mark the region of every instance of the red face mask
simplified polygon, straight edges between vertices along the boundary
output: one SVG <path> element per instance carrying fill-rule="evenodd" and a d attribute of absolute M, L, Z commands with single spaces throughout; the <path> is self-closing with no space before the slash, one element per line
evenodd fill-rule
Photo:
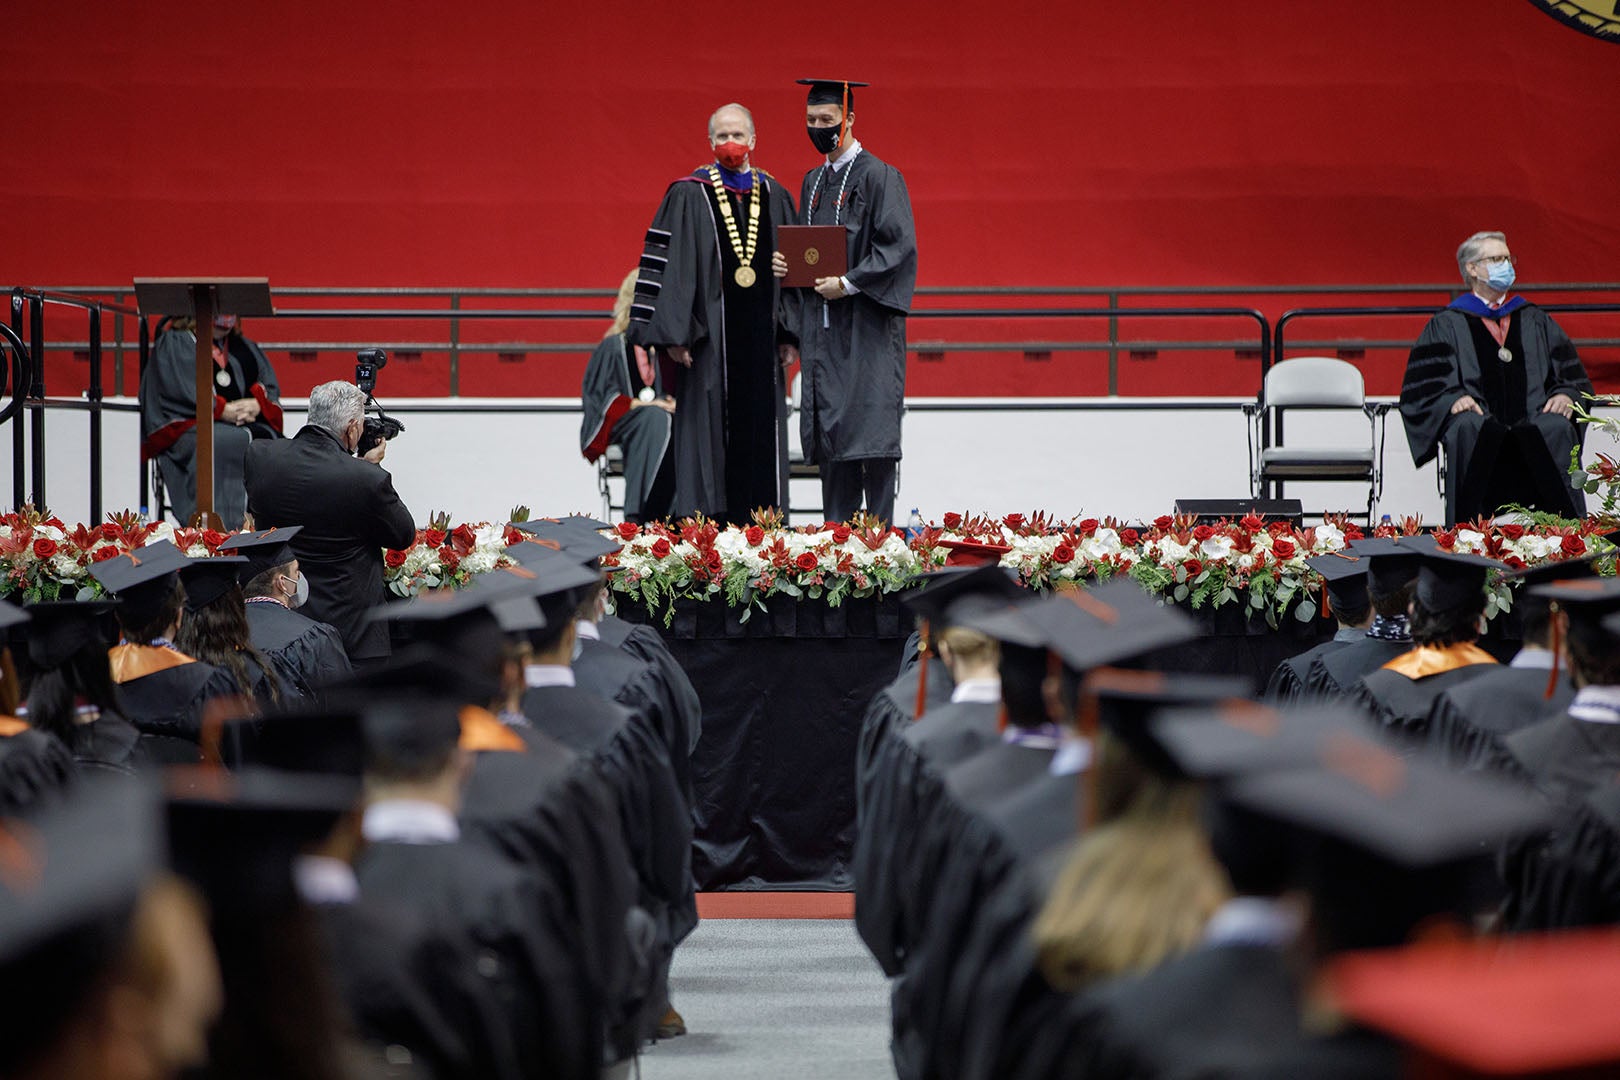
<path fill-rule="evenodd" d="M 745 143 L 729 141 L 721 144 L 715 148 L 715 155 L 720 164 L 731 170 L 736 171 L 740 170 L 747 161 L 749 150 Z"/>

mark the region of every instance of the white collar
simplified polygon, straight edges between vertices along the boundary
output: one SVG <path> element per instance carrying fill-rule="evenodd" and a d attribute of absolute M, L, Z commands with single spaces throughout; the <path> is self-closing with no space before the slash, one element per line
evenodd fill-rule
<path fill-rule="evenodd" d="M 1470 290 L 1476 298 L 1494 311 L 1506 303 L 1509 298 L 1509 293 L 1504 293 L 1500 300 L 1494 302 L 1481 295 L 1477 289 Z"/>
<path fill-rule="evenodd" d="M 1000 702 L 1001 688 L 1000 678 L 992 677 L 965 680 L 955 685 L 950 696 L 951 703 L 964 702 L 994 704 Z"/>
<path fill-rule="evenodd" d="M 581 619 L 576 621 L 576 638 L 584 640 L 601 641 L 601 634 L 598 624 L 590 620 Z"/>
<path fill-rule="evenodd" d="M 525 685 L 530 688 L 538 688 L 562 686 L 569 687 L 577 686 L 573 669 L 566 665 L 544 664 L 532 664 L 524 667 Z"/>
<path fill-rule="evenodd" d="M 1210 946 L 1248 945 L 1281 947 L 1290 944 L 1298 934 L 1301 921 L 1299 911 L 1292 906 L 1273 899 L 1253 896 L 1239 896 L 1226 901 L 1211 917 L 1205 928 L 1204 944 Z"/>
<path fill-rule="evenodd" d="M 301 898 L 308 904 L 351 904 L 359 897 L 359 888 L 356 876 L 351 866 L 342 860 L 325 856 L 301 855 L 295 858 L 292 868 L 295 886 Z"/>
<path fill-rule="evenodd" d="M 425 800 L 407 799 L 387 799 L 377 801 L 366 808 L 362 822 L 362 832 L 365 839 L 373 843 L 393 842 L 411 844 L 453 843 L 460 839 L 460 829 L 455 817 L 446 807 Z"/>
<path fill-rule="evenodd" d="M 1620 724 L 1620 686 L 1587 686 L 1578 690 L 1568 709 L 1568 713 L 1573 719 L 1599 723 Z"/>
<path fill-rule="evenodd" d="M 862 150 L 861 142 L 857 139 L 852 141 L 850 147 L 846 150 L 835 160 L 830 162 L 831 166 L 835 173 L 841 172 Z"/>
<path fill-rule="evenodd" d="M 1510 668 L 1524 670 L 1551 670 L 1554 665 L 1554 654 L 1549 650 L 1535 646 L 1525 645 L 1517 652 L 1508 665 Z"/>
<path fill-rule="evenodd" d="M 1076 775 L 1086 770 L 1091 762 L 1091 745 L 1088 739 L 1075 733 L 1065 730 L 1060 737 L 1058 748 L 1048 765 L 1048 773 L 1053 776 L 1065 776 Z"/>

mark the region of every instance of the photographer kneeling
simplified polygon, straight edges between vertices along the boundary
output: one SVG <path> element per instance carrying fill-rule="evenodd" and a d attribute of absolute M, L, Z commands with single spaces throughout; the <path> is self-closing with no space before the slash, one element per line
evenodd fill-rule
<path fill-rule="evenodd" d="M 300 613 L 338 629 L 349 659 L 358 667 L 390 656 L 387 623 L 365 621 L 366 611 L 387 599 L 383 578 L 383 548 L 408 548 L 415 536 L 414 519 L 395 491 L 389 473 L 379 466 L 387 450 L 383 440 L 356 459 L 364 430 L 367 394 L 352 383 L 332 380 L 311 390 L 307 422 L 292 439 L 255 443 L 249 450 L 245 466 L 248 508 L 258 529 L 302 526 L 290 545 L 309 584 L 309 598 Z"/>

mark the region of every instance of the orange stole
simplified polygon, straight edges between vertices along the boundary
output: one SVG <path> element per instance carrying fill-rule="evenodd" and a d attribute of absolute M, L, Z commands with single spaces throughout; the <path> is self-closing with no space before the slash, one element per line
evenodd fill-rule
<path fill-rule="evenodd" d="M 491 751 L 496 752 L 526 752 L 526 746 L 521 737 L 504 724 L 490 711 L 481 707 L 469 705 L 462 707 L 459 714 L 461 729 L 459 748 L 469 752 Z"/>
<path fill-rule="evenodd" d="M 109 648 L 109 661 L 114 682 L 121 684 L 150 674 L 197 662 L 193 658 L 172 649 L 145 645 L 122 644 Z"/>
<path fill-rule="evenodd" d="M 13 737 L 28 729 L 28 723 L 11 716 L 0 716 L 0 737 Z"/>
<path fill-rule="evenodd" d="M 1473 643 L 1469 642 L 1442 647 L 1419 646 L 1383 665 L 1383 669 L 1392 671 L 1414 680 L 1478 664 L 1499 664 L 1493 656 Z"/>

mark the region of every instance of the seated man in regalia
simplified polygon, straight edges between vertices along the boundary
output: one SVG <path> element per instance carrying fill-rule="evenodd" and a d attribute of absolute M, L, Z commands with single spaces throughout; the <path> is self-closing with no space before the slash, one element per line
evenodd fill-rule
<path fill-rule="evenodd" d="M 1584 495 L 1568 476 L 1572 454 L 1580 449 L 1581 435 L 1573 419 L 1573 405 L 1593 388 L 1569 337 L 1544 311 L 1520 297 L 1507 295 L 1515 280 L 1515 263 L 1502 232 L 1477 232 L 1458 248 L 1457 261 L 1469 290 L 1432 318 L 1409 355 L 1399 404 L 1414 462 L 1420 467 L 1435 458 L 1440 445 L 1446 449 L 1446 523 L 1470 520 L 1510 503 L 1572 516 L 1584 515 Z"/>

